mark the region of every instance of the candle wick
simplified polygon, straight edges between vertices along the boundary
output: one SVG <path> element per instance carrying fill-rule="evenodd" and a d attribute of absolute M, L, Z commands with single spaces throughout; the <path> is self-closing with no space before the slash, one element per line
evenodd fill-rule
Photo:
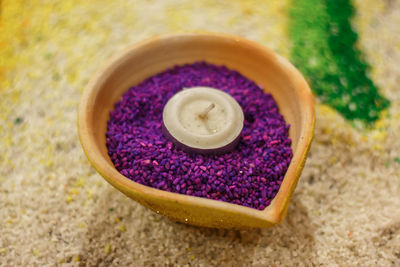
<path fill-rule="evenodd" d="M 210 111 L 215 107 L 215 104 L 213 103 L 211 103 L 203 112 L 199 114 L 199 116 L 201 119 L 205 119 Z"/>

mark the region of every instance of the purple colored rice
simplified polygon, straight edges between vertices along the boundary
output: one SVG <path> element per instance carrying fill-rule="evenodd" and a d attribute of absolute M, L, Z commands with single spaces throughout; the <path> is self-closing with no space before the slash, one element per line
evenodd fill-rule
<path fill-rule="evenodd" d="M 230 70 L 224 66 L 217 66 L 203 62 L 180 66 L 176 66 L 156 75 L 129 89 L 115 105 L 107 125 L 106 142 L 109 156 L 119 172 L 130 179 L 141 184 L 167 191 L 228 202 L 261 210 L 268 206 L 277 193 L 292 157 L 291 141 L 288 136 L 289 126 L 279 112 L 276 102 L 270 94 L 266 94 L 259 86 L 236 71 Z M 167 100 L 183 88 L 195 86 L 207 86 L 222 90 L 233 96 L 242 107 L 245 117 L 244 125 L 239 143 L 234 151 L 221 155 L 188 154 L 173 145 L 162 133 L 162 112 Z"/>

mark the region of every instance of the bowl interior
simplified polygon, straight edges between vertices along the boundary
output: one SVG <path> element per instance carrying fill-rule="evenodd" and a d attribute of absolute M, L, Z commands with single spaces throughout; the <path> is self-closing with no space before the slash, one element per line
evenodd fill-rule
<path fill-rule="evenodd" d="M 106 67 L 99 71 L 97 75 L 90 83 L 82 98 L 79 115 L 79 128 L 82 145 L 89 159 L 99 172 L 112 184 L 128 195 L 130 191 L 140 190 L 163 197 L 165 201 L 173 199 L 196 202 L 198 198 L 187 196 L 183 197 L 173 193 L 163 192 L 159 190 L 147 188 L 130 181 L 123 181 L 121 177 L 114 179 L 118 174 L 107 154 L 105 135 L 107 119 L 114 105 L 127 90 L 147 78 L 175 65 L 204 61 L 218 65 L 224 65 L 231 69 L 238 71 L 261 86 L 265 91 L 273 95 L 287 123 L 291 125 L 289 133 L 292 140 L 293 158 L 279 191 L 272 203 L 263 212 L 236 205 L 210 200 L 202 201 L 201 205 L 232 209 L 233 213 L 243 212 L 249 216 L 260 218 L 273 224 L 281 221 L 286 211 L 288 203 L 298 180 L 312 137 L 314 119 L 312 95 L 307 84 L 301 75 L 288 61 L 266 48 L 241 38 L 231 36 L 207 34 L 203 35 L 193 35 L 189 34 L 156 38 L 150 40 L 128 48 L 110 62 Z M 182 218 L 171 216 L 177 220 L 185 222 Z M 148 202 L 142 203 L 151 207 Z M 193 224 L 206 225 L 199 223 L 193 222 Z"/>

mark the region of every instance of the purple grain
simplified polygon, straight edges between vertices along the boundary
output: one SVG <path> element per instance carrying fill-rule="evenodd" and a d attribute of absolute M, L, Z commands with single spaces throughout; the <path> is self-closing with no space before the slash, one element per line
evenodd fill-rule
<path fill-rule="evenodd" d="M 167 191 L 224 201 L 261 210 L 268 206 L 278 191 L 292 157 L 291 141 L 288 135 L 289 128 L 271 95 L 264 93 L 260 87 L 237 72 L 221 66 L 201 62 L 172 68 L 156 75 L 129 89 L 115 105 L 114 110 L 110 112 L 110 119 L 107 124 L 106 143 L 109 155 L 117 170 L 130 179 L 142 184 Z M 217 156 L 209 155 L 187 154 L 176 147 L 163 136 L 161 129 L 163 108 L 169 98 L 183 88 L 195 86 L 207 86 L 217 88 L 230 94 L 241 104 L 245 117 L 244 126 L 239 144 L 235 150 L 229 153 Z"/>

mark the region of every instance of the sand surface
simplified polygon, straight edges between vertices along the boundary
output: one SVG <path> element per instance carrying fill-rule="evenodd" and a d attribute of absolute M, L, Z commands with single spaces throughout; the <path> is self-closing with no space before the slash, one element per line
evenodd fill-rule
<path fill-rule="evenodd" d="M 188 1 L 121 0 L 9 1 L 5 0 L 0 13 L 0 266 L 319 266 L 400 266 L 400 66 L 400 1 L 353 1 L 358 11 L 352 23 L 359 34 L 359 46 L 371 66 L 370 76 L 385 97 L 391 101 L 391 106 L 372 130 L 357 130 L 330 108 L 317 102 L 315 139 L 284 223 L 271 229 L 245 230 L 223 230 L 199 228 L 175 223 L 144 208 L 107 184 L 88 162 L 79 143 L 76 126 L 77 108 L 83 89 L 100 64 L 127 45 L 159 33 L 207 30 L 237 34 L 268 46 L 285 56 L 289 56 L 287 1 L 230 1 L 228 5 L 222 1 Z"/>

